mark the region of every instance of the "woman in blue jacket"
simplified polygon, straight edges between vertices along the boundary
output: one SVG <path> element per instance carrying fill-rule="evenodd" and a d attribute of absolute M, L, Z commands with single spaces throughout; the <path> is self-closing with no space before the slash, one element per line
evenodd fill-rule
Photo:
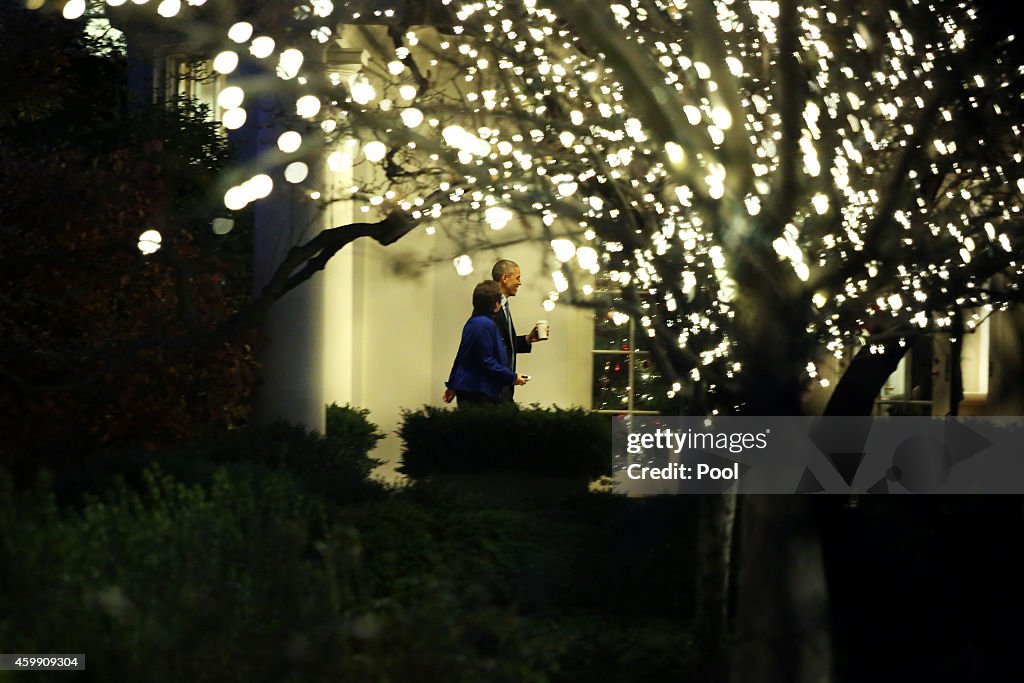
<path fill-rule="evenodd" d="M 446 404 L 456 397 L 460 407 L 467 405 L 485 405 L 498 403 L 502 387 L 512 385 L 522 385 L 526 383 L 524 376 L 510 369 L 497 325 L 492 319 L 500 306 L 501 294 L 498 283 L 491 280 L 478 283 L 473 292 L 473 313 L 464 325 L 461 342 L 442 398 Z"/>

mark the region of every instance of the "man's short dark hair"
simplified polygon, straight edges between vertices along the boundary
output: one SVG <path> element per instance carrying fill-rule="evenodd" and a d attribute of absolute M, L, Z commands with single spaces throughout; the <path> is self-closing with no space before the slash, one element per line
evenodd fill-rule
<path fill-rule="evenodd" d="M 472 298 L 474 310 L 489 313 L 494 313 L 495 304 L 501 300 L 501 293 L 497 282 L 485 280 L 477 284 L 474 289 Z"/>
<path fill-rule="evenodd" d="M 520 266 L 515 262 L 507 259 L 500 259 L 493 265 L 491 273 L 492 280 L 496 282 L 500 281 L 503 276 L 511 273 Z"/>

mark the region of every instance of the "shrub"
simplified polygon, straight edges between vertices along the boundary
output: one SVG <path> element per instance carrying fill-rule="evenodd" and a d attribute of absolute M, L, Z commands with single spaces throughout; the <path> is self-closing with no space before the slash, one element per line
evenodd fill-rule
<path fill-rule="evenodd" d="M 399 594 L 366 578 L 364 545 L 373 545 L 356 528 L 332 519 L 327 506 L 303 493 L 283 470 L 262 477 L 218 470 L 208 486 L 187 486 L 150 468 L 139 492 L 122 486 L 101 499 L 90 499 L 80 511 L 60 511 L 43 485 L 35 496 L 14 498 L 9 479 L 0 472 L 0 590 L 0 641 L 17 652 L 85 652 L 94 680 L 197 681 L 273 680 L 278 681 L 343 680 L 377 682 L 411 680 L 520 682 L 541 680 L 527 625 L 513 612 L 422 567 L 412 567 L 405 577 L 408 588 Z"/>
<path fill-rule="evenodd" d="M 376 426 L 365 419 L 367 412 L 349 408 L 340 408 L 333 412 L 336 418 L 340 413 L 341 434 L 350 436 L 321 436 L 298 425 L 282 422 L 227 431 L 210 432 L 184 446 L 151 451 L 132 449 L 118 449 L 94 454 L 78 466 L 63 472 L 57 482 L 58 494 L 62 501 L 80 502 L 84 494 L 103 492 L 120 477 L 135 487 L 141 486 L 143 472 L 150 465 L 157 464 L 166 472 L 185 483 L 208 483 L 216 467 L 244 470 L 286 471 L 298 481 L 304 490 L 336 500 L 353 501 L 376 496 L 383 491 L 382 485 L 368 477 L 380 461 L 369 457 L 368 451 L 381 437 Z"/>
<path fill-rule="evenodd" d="M 349 405 L 342 406 L 332 403 L 326 407 L 325 436 L 344 442 L 357 451 L 368 453 L 376 447 L 378 441 L 384 438 L 377 425 L 368 420 L 369 410 L 356 408 Z"/>
<path fill-rule="evenodd" d="M 509 405 L 475 409 L 452 410 L 428 406 L 415 412 L 405 411 L 399 433 L 404 442 L 401 471 L 413 478 L 440 473 L 475 473 L 487 471 L 516 471 L 558 476 L 585 476 L 592 479 L 611 473 L 611 422 L 604 416 L 581 409 L 541 408 L 535 405 L 525 409 Z"/>

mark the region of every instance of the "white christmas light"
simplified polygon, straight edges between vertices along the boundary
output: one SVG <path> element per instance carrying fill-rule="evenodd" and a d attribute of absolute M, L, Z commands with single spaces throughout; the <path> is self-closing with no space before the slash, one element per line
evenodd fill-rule
<path fill-rule="evenodd" d="M 82 17 L 86 10 L 86 4 L 85 0 L 68 0 L 62 10 L 62 14 L 65 19 L 73 20 Z"/>
<path fill-rule="evenodd" d="M 150 229 L 143 232 L 138 239 L 138 248 L 141 253 L 145 255 L 149 255 L 154 253 L 161 248 L 162 238 L 160 232 L 154 229 Z"/>
<path fill-rule="evenodd" d="M 157 11 L 159 15 L 168 18 L 176 16 L 179 12 L 181 8 L 181 4 L 180 0 L 163 0 L 158 6 Z"/>
<path fill-rule="evenodd" d="M 321 108 L 321 101 L 314 95 L 305 95 L 296 100 L 296 113 L 303 118 L 313 118 L 318 114 Z"/>
<path fill-rule="evenodd" d="M 299 149 L 302 143 L 302 138 L 301 134 L 295 131 L 287 131 L 278 136 L 277 145 L 280 150 L 286 153 L 292 153 Z"/>
<path fill-rule="evenodd" d="M 281 79 L 288 80 L 294 78 L 298 73 L 304 61 L 304 55 L 299 49 L 293 48 L 283 50 L 279 57 L 279 62 L 276 73 Z"/>
<path fill-rule="evenodd" d="M 369 82 L 364 75 L 359 74 L 352 83 L 351 88 L 351 95 L 353 100 L 361 105 L 365 105 L 372 101 L 376 96 L 376 92 L 374 88 Z"/>
<path fill-rule="evenodd" d="M 273 182 L 269 175 L 263 174 L 258 174 L 241 185 L 246 192 L 249 203 L 267 197 L 273 189 Z"/>
<path fill-rule="evenodd" d="M 247 190 L 240 186 L 231 187 L 225 194 L 224 201 L 225 206 L 230 210 L 237 211 L 243 209 L 249 203 Z"/>
<path fill-rule="evenodd" d="M 230 27 L 228 34 L 228 38 L 234 42 L 241 44 L 247 42 L 253 34 L 253 26 L 247 22 L 239 22 Z"/>
<path fill-rule="evenodd" d="M 238 107 L 225 110 L 222 120 L 223 125 L 230 130 L 240 129 L 245 123 L 247 116 L 245 109 Z"/>
<path fill-rule="evenodd" d="M 457 274 L 463 277 L 470 275 L 474 269 L 471 257 L 464 254 L 453 259 L 453 263 Z"/>
<path fill-rule="evenodd" d="M 387 153 L 387 148 L 381 141 L 373 141 L 366 143 L 363 147 L 363 155 L 369 162 L 376 163 L 382 161 L 385 157 Z"/>
<path fill-rule="evenodd" d="M 400 117 L 405 125 L 410 128 L 414 128 L 420 125 L 424 119 L 424 115 L 419 109 L 413 108 L 406 108 L 401 112 Z"/>
<path fill-rule="evenodd" d="M 273 38 L 266 36 L 261 36 L 254 39 L 250 46 L 250 53 L 254 56 L 260 59 L 266 58 L 274 51 L 276 44 Z"/>
<path fill-rule="evenodd" d="M 239 86 L 229 86 L 221 91 L 217 98 L 217 103 L 221 108 L 228 109 L 233 109 L 241 106 L 244 100 L 245 93 Z"/>
<path fill-rule="evenodd" d="M 567 262 L 572 259 L 576 252 L 576 248 L 572 241 L 565 239 L 555 239 L 551 241 L 551 246 L 557 259 L 562 262 Z"/>
<path fill-rule="evenodd" d="M 308 165 L 301 161 L 297 161 L 290 164 L 285 168 L 284 175 L 286 181 L 293 184 L 300 183 L 307 178 L 309 171 Z"/>
<path fill-rule="evenodd" d="M 237 53 L 233 51 L 223 51 L 216 56 L 213 61 L 213 69 L 222 74 L 228 74 L 233 72 L 237 67 L 239 62 L 239 58 Z"/>
<path fill-rule="evenodd" d="M 486 223 L 494 230 L 502 230 L 511 221 L 514 216 L 513 212 L 503 207 L 497 206 L 492 206 L 485 210 L 484 214 Z"/>

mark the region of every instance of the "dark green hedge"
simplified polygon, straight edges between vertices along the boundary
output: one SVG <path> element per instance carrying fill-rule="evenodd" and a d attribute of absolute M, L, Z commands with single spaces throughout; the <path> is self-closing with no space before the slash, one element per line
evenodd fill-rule
<path fill-rule="evenodd" d="M 379 431 L 378 426 L 369 420 L 369 410 L 354 407 L 350 405 L 340 406 L 334 403 L 326 407 L 325 437 L 336 439 L 346 444 L 348 448 L 361 453 L 367 454 L 376 447 L 378 441 L 384 438 L 384 434 Z"/>
<path fill-rule="evenodd" d="M 415 412 L 405 410 L 399 433 L 404 442 L 401 471 L 413 478 L 446 473 L 473 473 L 503 471 L 525 472 L 555 476 L 583 476 L 594 479 L 611 473 L 611 423 L 608 417 L 577 408 L 571 409 L 530 407 L 525 409 L 509 405 L 474 409 L 448 409 L 427 406 Z"/>
<path fill-rule="evenodd" d="M 87 494 L 101 494 L 122 479 L 137 490 L 141 485 L 144 471 L 153 464 L 183 483 L 202 484 L 209 482 L 215 470 L 222 468 L 232 471 L 284 471 L 294 477 L 307 492 L 339 501 L 352 501 L 375 497 L 383 492 L 383 485 L 369 477 L 371 470 L 382 462 L 369 456 L 369 452 L 383 436 L 376 425 L 368 420 L 368 410 L 332 405 L 327 407 L 326 435 L 322 436 L 299 425 L 282 422 L 203 434 L 191 442 L 177 447 L 158 450 L 120 449 L 96 453 L 75 467 L 56 473 L 56 492 L 60 503 L 80 503 Z"/>
<path fill-rule="evenodd" d="M 311 497 L 287 470 L 217 470 L 207 485 L 185 485 L 150 467 L 138 489 L 122 485 L 74 510 L 58 508 L 43 481 L 36 495 L 16 496 L 3 469 L 0 473 L 0 642 L 11 652 L 85 652 L 92 681 L 360 681 L 378 683 L 408 680 L 511 683 L 543 681 L 537 654 L 523 620 L 484 597 L 475 597 L 445 578 L 418 567 L 403 574 L 402 599 L 394 599 L 395 587 L 377 585 L 367 561 L 377 542 L 339 519 L 323 498 Z M 42 675 L 35 680 L 57 680 L 61 674 Z"/>

